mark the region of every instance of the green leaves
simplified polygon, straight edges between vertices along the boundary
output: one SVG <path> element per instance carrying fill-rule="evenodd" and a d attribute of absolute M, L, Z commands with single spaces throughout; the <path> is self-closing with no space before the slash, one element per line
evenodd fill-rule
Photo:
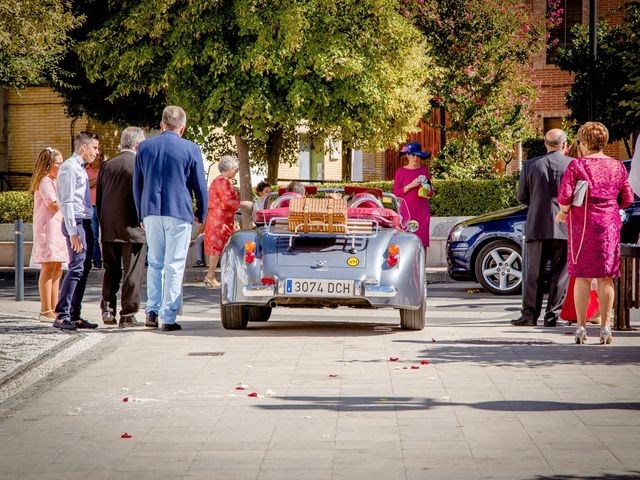
<path fill-rule="evenodd" d="M 67 34 L 73 28 L 82 23 L 83 17 L 76 17 L 71 13 L 70 2 L 65 0 L 22 0 L 0 2 L 0 87 L 23 88 L 43 81 L 47 73 L 55 77 L 58 73 L 57 63 L 61 56 L 67 49 L 69 40 Z"/>

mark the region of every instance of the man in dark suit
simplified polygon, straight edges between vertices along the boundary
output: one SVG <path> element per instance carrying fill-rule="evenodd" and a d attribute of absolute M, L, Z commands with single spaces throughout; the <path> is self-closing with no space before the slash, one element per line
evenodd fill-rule
<path fill-rule="evenodd" d="M 181 138 L 186 128 L 186 114 L 181 107 L 169 106 L 164 109 L 161 124 L 162 133 L 141 143 L 135 158 L 134 179 L 134 197 L 139 219 L 145 229 L 148 247 L 146 326 L 154 328 L 158 326 L 158 316 L 163 320 L 162 331 L 174 331 L 182 328 L 176 321 L 176 314 L 182 300 L 182 281 L 194 217 L 193 198 L 196 204 L 195 216 L 203 226 L 207 207 L 207 187 L 204 175 L 203 161 L 200 149 L 196 144 Z"/>
<path fill-rule="evenodd" d="M 144 229 L 140 226 L 133 196 L 133 177 L 136 151 L 139 143 L 145 139 L 144 131 L 137 127 L 126 127 L 121 134 L 120 154 L 102 165 L 97 180 L 96 207 L 100 223 L 104 271 L 101 302 L 102 320 L 105 325 L 114 325 L 117 308 L 117 294 L 122 279 L 121 305 L 119 327 L 138 326 L 134 314 L 139 311 L 140 295 L 146 252 L 146 242 Z"/>
<path fill-rule="evenodd" d="M 544 292 L 544 276 L 546 265 L 550 260 L 551 268 L 549 291 L 544 319 L 544 326 L 556 327 L 568 284 L 567 261 L 567 235 L 566 224 L 554 221 L 559 208 L 557 198 L 559 186 L 563 175 L 572 158 L 563 155 L 567 145 L 566 133 L 559 129 L 552 129 L 547 132 L 544 138 L 547 154 L 540 157 L 527 160 L 521 172 L 517 197 L 519 202 L 528 206 L 528 212 L 525 233 L 526 237 L 525 274 L 523 281 L 523 302 L 521 312 L 521 317 L 511 322 L 514 326 L 535 326 L 542 309 L 542 303 Z"/>

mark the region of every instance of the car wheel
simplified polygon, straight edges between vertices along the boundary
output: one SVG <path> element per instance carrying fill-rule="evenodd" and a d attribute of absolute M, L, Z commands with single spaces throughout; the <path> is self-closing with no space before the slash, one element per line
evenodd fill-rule
<path fill-rule="evenodd" d="M 487 291 L 497 295 L 508 295 L 520 293 L 522 284 L 523 264 L 520 246 L 507 240 L 496 240 L 489 243 L 482 248 L 477 257 L 475 263 L 475 274 L 478 281 Z"/>
<path fill-rule="evenodd" d="M 272 312 L 272 308 L 267 306 L 246 306 L 247 314 L 247 318 L 249 322 L 263 322 L 268 321 Z"/>
<path fill-rule="evenodd" d="M 246 328 L 248 321 L 248 315 L 246 309 L 243 305 L 222 305 L 220 306 L 222 326 L 226 329 L 242 329 Z"/>
<path fill-rule="evenodd" d="M 419 309 L 415 310 L 404 309 L 400 309 L 400 323 L 401 329 L 408 330 L 420 330 L 424 329 L 426 321 L 427 288 L 425 283 L 422 301 Z"/>

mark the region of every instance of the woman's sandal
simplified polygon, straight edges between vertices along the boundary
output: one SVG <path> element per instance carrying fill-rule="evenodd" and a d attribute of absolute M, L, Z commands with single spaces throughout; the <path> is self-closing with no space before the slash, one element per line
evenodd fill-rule
<path fill-rule="evenodd" d="M 55 311 L 53 310 L 47 310 L 49 311 L 41 312 L 39 314 L 39 321 L 43 323 L 52 323 L 56 318 Z M 53 314 L 53 316 L 49 316 L 48 314 Z"/>
<path fill-rule="evenodd" d="M 211 279 L 205 276 L 204 280 L 205 288 L 209 288 L 214 289 L 220 288 L 220 283 L 215 278 Z"/>

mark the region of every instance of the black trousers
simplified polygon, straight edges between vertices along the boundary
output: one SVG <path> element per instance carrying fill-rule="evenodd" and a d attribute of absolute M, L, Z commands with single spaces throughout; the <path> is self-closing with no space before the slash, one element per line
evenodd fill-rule
<path fill-rule="evenodd" d="M 138 312 L 140 304 L 140 291 L 143 279 L 147 244 L 137 243 L 102 242 L 102 257 L 104 270 L 101 307 L 102 313 L 111 312 L 115 317 L 117 309 L 117 294 L 122 280 L 121 304 L 120 317 L 129 316 Z"/>
<path fill-rule="evenodd" d="M 567 240 L 546 239 L 544 240 L 531 240 L 526 242 L 526 266 L 524 282 L 523 303 L 521 312 L 524 319 L 537 321 L 541 313 L 544 291 L 546 265 L 550 260 L 551 268 L 549 283 L 549 291 L 544 320 L 557 320 L 562 307 L 568 283 L 567 258 Z"/>

